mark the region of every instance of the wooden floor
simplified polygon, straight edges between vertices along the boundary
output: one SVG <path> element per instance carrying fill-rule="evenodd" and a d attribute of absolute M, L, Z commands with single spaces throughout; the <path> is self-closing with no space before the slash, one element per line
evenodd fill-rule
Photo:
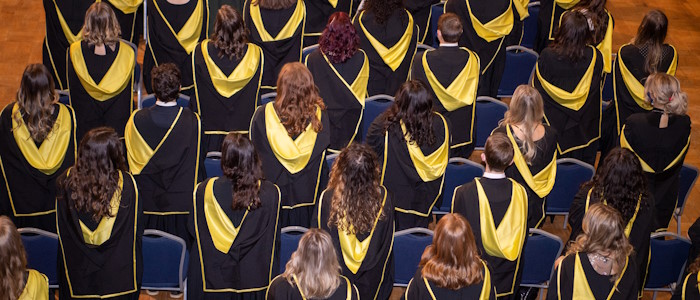
<path fill-rule="evenodd" d="M 700 95 L 700 57 L 696 54 L 700 46 L 700 1 L 694 0 L 614 0 L 608 2 L 607 7 L 615 18 L 614 39 L 614 51 L 621 45 L 630 41 L 646 11 L 654 8 L 663 10 L 667 14 L 670 23 L 667 41 L 675 46 L 679 53 L 679 64 L 677 75 L 689 97 L 689 112 L 694 124 L 700 124 L 700 103 L 695 103 L 697 95 Z M 44 32 L 44 18 L 42 0 L 0 0 L 0 18 L 3 26 L 0 26 L 0 106 L 4 107 L 8 103 L 14 100 L 23 69 L 30 63 L 41 63 L 41 50 Z M 700 188 L 696 188 L 692 192 L 682 220 L 682 234 L 686 235 L 687 229 L 700 215 Z M 700 125 L 694 125 L 693 130 L 693 140 L 685 162 L 700 167 Z M 569 234 L 567 230 L 562 229 L 563 218 L 558 218 L 554 224 L 546 224 L 545 229 L 567 239 Z M 168 293 L 161 293 L 157 298 L 161 299 Z M 141 299 L 150 299 L 144 293 Z M 673 221 L 670 228 L 675 228 Z M 668 298 L 664 294 L 662 298 Z M 650 295 L 645 296 L 650 299 Z"/>

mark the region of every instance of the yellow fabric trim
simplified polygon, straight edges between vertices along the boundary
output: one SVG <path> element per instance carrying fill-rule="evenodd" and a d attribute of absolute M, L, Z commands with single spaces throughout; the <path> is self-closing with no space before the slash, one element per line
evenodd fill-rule
<path fill-rule="evenodd" d="M 124 90 L 131 81 L 133 74 L 135 59 L 135 54 L 131 46 L 121 41 L 118 52 L 115 59 L 99 83 L 96 83 L 89 73 L 85 60 L 83 56 L 81 42 L 79 41 L 70 45 L 70 57 L 76 74 L 81 84 L 89 95 L 96 100 L 101 101 L 108 100 L 116 96 Z"/>
<path fill-rule="evenodd" d="M 488 198 L 479 179 L 475 178 L 474 182 L 476 183 L 479 205 L 480 223 L 482 242 L 487 254 L 492 256 L 504 258 L 510 261 L 515 261 L 519 256 L 523 247 L 526 234 L 527 212 L 527 194 L 524 188 L 511 179 L 509 179 L 512 183 L 512 193 L 510 203 L 502 220 L 496 229 Z"/>
<path fill-rule="evenodd" d="M 620 136 L 620 144 L 622 148 L 626 148 L 632 151 L 636 155 L 639 160 L 642 167 L 643 171 L 650 173 L 661 173 L 671 168 L 680 162 L 684 155 L 687 151 L 689 147 L 690 143 L 690 137 L 689 135 L 685 146 L 672 162 L 667 165 L 663 170 L 659 171 L 655 170 L 645 162 L 633 148 L 626 138 L 625 129 L 626 125 L 623 125 L 622 130 Z"/>
<path fill-rule="evenodd" d="M 488 267 L 484 261 L 482 260 L 481 262 L 484 268 L 484 277 L 483 281 L 482 288 L 479 299 L 482 300 L 486 300 L 490 299 L 491 285 L 490 271 L 489 271 Z"/>
<path fill-rule="evenodd" d="M 674 54 L 674 56 L 670 65 L 666 73 L 670 75 L 675 76 L 677 68 L 678 60 L 678 53 L 674 46 L 670 45 L 672 47 Z"/>
<path fill-rule="evenodd" d="M 412 15 L 407 11 L 405 11 L 408 17 L 408 25 L 403 35 L 396 44 L 389 48 L 384 45 L 378 40 L 367 30 L 362 22 L 362 18 L 365 12 L 364 10 L 359 14 L 358 22 L 362 30 L 372 46 L 377 52 L 387 66 L 388 65 L 394 72 L 402 64 L 407 54 L 411 44 L 411 38 L 413 34 L 414 26 L 414 21 Z"/>
<path fill-rule="evenodd" d="M 625 64 L 623 59 L 618 55 L 617 61 L 619 61 L 620 71 L 621 76 L 626 87 L 632 97 L 638 106 L 646 110 L 652 110 L 652 105 L 648 103 L 648 102 L 644 94 L 644 86 L 634 76 L 629 70 Z M 673 48 L 674 52 L 674 56 L 670 66 L 665 73 L 674 76 L 676 71 L 678 58 L 677 51 Z M 626 46 L 630 44 L 625 44 L 621 48 Z"/>
<path fill-rule="evenodd" d="M 567 10 L 572 8 L 579 3 L 580 0 L 555 0 L 554 2 L 559 6 Z"/>
<path fill-rule="evenodd" d="M 574 274 L 573 275 L 574 279 L 572 299 L 576 300 L 579 299 L 595 299 L 595 298 L 591 290 L 586 277 L 585 272 L 582 266 L 579 252 L 577 252 L 575 258 Z M 619 283 L 624 275 L 629 262 L 629 258 L 626 258 L 625 264 L 619 275 L 609 293 L 606 299 L 609 300 L 613 297 L 612 296 L 617 289 Z M 559 273 L 560 273 L 561 263 L 559 269 Z M 560 274 L 559 279 L 561 279 Z"/>
<path fill-rule="evenodd" d="M 306 13 L 306 9 L 303 1 L 298 0 L 295 9 L 288 21 L 276 36 L 272 37 L 268 31 L 266 30 L 263 22 L 259 5 L 255 4 L 250 4 L 250 15 L 256 30 L 263 42 L 279 41 L 293 37 L 293 36 L 297 29 L 304 20 Z"/>
<path fill-rule="evenodd" d="M 17 300 L 48 300 L 49 294 L 49 287 L 48 278 L 43 274 L 37 271 L 32 269 L 28 269 L 28 277 L 23 291 Z"/>
<path fill-rule="evenodd" d="M 295 139 L 291 138 L 276 112 L 274 108 L 273 102 L 267 104 L 264 111 L 265 115 L 265 125 L 267 138 L 274 155 L 278 160 L 290 173 L 295 174 L 304 169 L 310 160 L 315 144 L 318 133 L 312 127 L 310 123 L 303 132 Z M 316 115 L 319 120 L 321 119 L 321 111 L 317 106 L 316 111 Z"/>
<path fill-rule="evenodd" d="M 345 80 L 329 60 L 326 55 L 322 53 L 323 57 L 330 67 L 331 69 L 346 87 L 351 91 L 361 105 L 364 109 L 365 104 L 365 99 L 367 96 L 367 88 L 369 77 L 369 61 L 364 51 L 360 50 L 363 54 L 364 58 L 363 64 L 357 76 L 354 81 L 350 84 Z"/>
<path fill-rule="evenodd" d="M 431 69 L 427 61 L 427 53 L 434 50 L 429 50 L 424 52 L 422 58 L 422 65 L 429 83 L 439 100 L 446 110 L 451 111 L 473 104 L 476 97 L 480 73 L 480 62 L 478 56 L 474 53 L 466 48 L 460 48 L 469 54 L 469 58 L 466 65 L 453 81 L 452 81 L 446 89 L 438 80 Z"/>
<path fill-rule="evenodd" d="M 256 73 L 260 65 L 261 57 L 261 48 L 248 42 L 246 53 L 229 76 L 225 75 L 212 59 L 209 54 L 208 49 L 209 40 L 206 40 L 201 43 L 201 51 L 211 79 L 214 87 L 218 93 L 224 97 L 228 98 L 239 91 L 247 85 Z"/>
<path fill-rule="evenodd" d="M 640 195 L 637 202 L 634 214 L 627 224 L 626 223 L 625 231 L 624 231 L 626 236 L 629 237 L 640 208 L 642 199 L 642 195 Z M 593 189 L 591 188 L 588 192 L 585 204 L 585 208 L 584 212 L 587 212 L 590 205 L 590 197 L 592 193 Z M 606 200 L 604 199 L 603 198 L 603 203 L 604 205 L 608 205 Z"/>
<path fill-rule="evenodd" d="M 334 9 L 335 8 L 337 7 L 338 0 L 328 0 L 328 1 Z"/>
<path fill-rule="evenodd" d="M 118 213 L 121 200 L 121 192 L 123 189 L 123 176 L 121 172 L 119 174 L 118 189 L 114 192 L 110 202 L 110 216 L 106 216 L 101 219 L 97 227 L 94 231 L 89 229 L 80 219 L 79 222 L 83 238 L 85 243 L 90 245 L 99 246 L 101 245 L 110 239 L 113 227 Z"/>
<path fill-rule="evenodd" d="M 514 163 L 519 172 L 529 187 L 541 198 L 543 198 L 549 194 L 553 188 L 556 176 L 557 165 L 556 164 L 556 151 L 550 163 L 538 173 L 533 176 L 528 165 L 523 156 L 519 148 L 511 131 L 511 126 L 506 124 L 506 133 L 514 149 Z"/>
<path fill-rule="evenodd" d="M 528 0 L 513 0 L 513 3 L 520 17 L 521 22 L 522 21 L 529 16 L 528 5 L 530 1 Z"/>
<path fill-rule="evenodd" d="M 216 249 L 224 254 L 228 253 L 239 232 L 241 227 L 250 211 L 246 210 L 240 223 L 236 228 L 219 204 L 214 194 L 213 190 L 214 182 L 219 178 L 214 178 L 209 181 L 205 187 L 204 202 L 204 210 L 206 223 L 213 242 Z"/>
<path fill-rule="evenodd" d="M 83 31 L 81 27 L 81 29 L 77 34 L 73 34 L 70 28 L 64 18 L 57 4 L 56 0 L 53 0 L 53 1 L 60 25 L 65 37 L 69 44 L 71 44 L 71 45 L 76 42 L 81 40 Z M 100 2 L 102 1 L 98 0 L 94 2 Z"/>
<path fill-rule="evenodd" d="M 612 17 L 610 13 L 606 11 L 608 18 L 608 24 L 605 35 L 603 40 L 600 44 L 596 45 L 596 48 L 601 51 L 603 58 L 603 69 L 605 73 L 610 73 L 612 68 L 612 45 L 613 25 L 613 21 Z"/>
<path fill-rule="evenodd" d="M 125 14 L 131 14 L 135 13 L 142 4 L 144 0 L 108 0 L 110 3 Z"/>
<path fill-rule="evenodd" d="M 19 116 L 19 105 L 15 103 L 12 110 L 12 132 L 15 141 L 19 149 L 23 156 L 32 167 L 47 175 L 54 174 L 62 164 L 67 150 L 71 140 L 72 127 L 71 120 L 71 115 L 67 108 L 62 105 L 58 105 L 59 113 L 51 131 L 37 149 L 37 147 L 29 132 L 27 127 L 22 118 L 18 121 L 14 116 Z"/>
<path fill-rule="evenodd" d="M 171 24 L 163 14 L 158 4 L 158 1 L 154 0 L 153 2 L 156 9 L 167 26 L 183 48 L 189 55 L 195 49 L 199 41 L 202 32 L 204 9 L 203 4 L 203 0 L 198 0 L 193 12 L 181 29 L 176 33 Z"/>
<path fill-rule="evenodd" d="M 415 169 L 420 177 L 425 182 L 433 181 L 443 176 L 445 172 L 449 157 L 449 130 L 446 122 L 443 116 L 438 113 L 435 113 L 442 119 L 444 127 L 445 138 L 441 146 L 432 153 L 426 156 L 415 142 L 410 142 L 410 135 L 407 131 L 404 123 L 401 120 L 401 127 L 411 160 L 413 162 Z"/>
<path fill-rule="evenodd" d="M 343 258 L 343 260 L 348 268 L 353 274 L 357 274 L 358 271 L 367 254 L 368 249 L 384 206 L 386 202 L 387 193 L 384 193 L 384 197 L 382 203 L 382 207 L 379 211 L 369 234 L 363 241 L 359 241 L 355 235 L 342 230 L 338 230 L 339 241 Z M 349 225 L 351 230 L 353 225 Z"/>
<path fill-rule="evenodd" d="M 167 139 L 175 126 L 178 122 L 184 108 L 179 108 L 179 111 L 168 130 L 162 138 L 155 149 L 152 149 L 144 139 L 140 133 L 134 122 L 134 117 L 138 111 L 133 113 L 126 124 L 124 136 L 127 153 L 127 160 L 132 174 L 139 175 L 143 169 L 148 163 L 152 157 L 160 148 Z"/>
<path fill-rule="evenodd" d="M 543 78 L 539 70 L 539 61 L 536 65 L 536 76 L 546 93 L 559 104 L 569 109 L 577 111 L 585 104 L 589 94 L 597 58 L 597 52 L 594 48 L 591 62 L 588 68 L 574 90 L 572 92 L 568 92 L 550 83 Z"/>
<path fill-rule="evenodd" d="M 473 14 L 469 2 L 471 0 L 466 0 L 466 4 L 468 12 L 472 25 L 478 36 L 487 41 L 490 42 L 508 35 L 512 30 L 514 22 L 512 11 L 512 1 L 510 2 L 508 7 L 505 12 L 485 24 L 481 23 Z"/>

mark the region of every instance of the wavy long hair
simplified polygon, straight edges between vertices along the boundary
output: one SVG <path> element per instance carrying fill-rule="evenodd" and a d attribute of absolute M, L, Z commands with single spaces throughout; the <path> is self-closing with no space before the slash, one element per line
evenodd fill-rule
<path fill-rule="evenodd" d="M 121 193 L 119 186 L 119 173 L 126 171 L 123 146 L 115 130 L 109 127 L 98 127 L 85 134 L 80 144 L 75 164 L 63 181 L 59 183 L 69 194 L 73 204 L 73 208 L 77 211 L 89 214 L 96 223 L 104 217 L 114 217 L 110 212 L 110 201 L 115 193 Z M 129 180 L 124 177 L 124 181 Z"/>
<path fill-rule="evenodd" d="M 89 7 L 85 15 L 84 24 L 82 30 L 82 39 L 86 41 L 89 45 L 94 46 L 106 45 L 113 46 L 119 41 L 121 34 L 121 29 L 118 21 L 113 11 L 108 4 L 101 2 L 96 2 Z"/>
<path fill-rule="evenodd" d="M 465 218 L 458 214 L 451 213 L 442 217 L 435 228 L 432 245 L 428 246 L 423 252 L 420 263 L 422 276 L 439 287 L 454 290 L 481 282 L 483 278 L 482 270 L 484 268 L 480 258 L 471 226 Z"/>
<path fill-rule="evenodd" d="M 404 5 L 402 0 L 365 0 L 363 10 L 369 12 L 373 13 L 375 19 L 378 24 L 384 24 L 395 11 L 399 11 L 404 9 Z M 406 14 L 401 14 L 402 18 L 406 18 Z"/>
<path fill-rule="evenodd" d="M 524 138 L 522 142 L 521 151 L 526 162 L 530 165 L 537 153 L 537 148 L 533 137 L 537 128 L 542 124 L 542 120 L 544 116 L 543 105 L 543 99 L 536 89 L 528 85 L 520 85 L 515 90 L 508 109 L 501 123 L 503 125 L 518 126 Z"/>
<path fill-rule="evenodd" d="M 228 5 L 222 5 L 217 14 L 213 32 L 210 38 L 214 46 L 219 50 L 218 55 L 221 58 L 226 57 L 230 60 L 237 59 L 241 59 L 245 53 L 248 40 L 248 32 L 242 17 L 238 11 Z"/>
<path fill-rule="evenodd" d="M 319 48 L 323 54 L 327 56 L 330 61 L 335 64 L 343 63 L 353 57 L 359 48 L 360 40 L 355 28 L 348 14 L 344 12 L 335 12 L 330 16 L 326 27 L 319 38 Z"/>
<path fill-rule="evenodd" d="M 385 126 L 386 130 L 392 126 L 400 126 L 401 120 L 405 124 L 407 137 L 411 143 L 415 143 L 419 146 L 432 145 L 436 142 L 436 138 L 433 132 L 432 119 L 433 121 L 433 104 L 430 93 L 421 81 L 411 80 L 402 84 L 396 94 L 394 104 L 386 111 L 387 117 Z"/>
<path fill-rule="evenodd" d="M 632 44 L 638 47 L 646 46 L 648 51 L 645 61 L 645 71 L 650 74 L 657 72 L 658 66 L 660 64 L 663 57 L 663 47 L 668 28 L 668 20 L 665 14 L 659 10 L 655 9 L 648 12 L 644 17 L 639 27 L 638 28 L 636 36 L 632 39 Z"/>
<path fill-rule="evenodd" d="M 687 113 L 688 105 L 687 94 L 681 90 L 680 81 L 674 76 L 663 73 L 653 73 L 647 77 L 644 90 L 647 98 L 647 102 L 652 102 L 656 104 L 662 105 L 665 113 L 676 115 L 684 115 Z"/>
<path fill-rule="evenodd" d="M 289 8 L 293 6 L 299 1 L 302 1 L 300 0 L 253 0 L 251 5 L 257 5 L 261 7 L 261 8 L 273 10 L 279 10 Z"/>
<path fill-rule="evenodd" d="M 13 222 L 6 216 L 0 216 L 0 299 L 18 299 L 22 293 L 25 285 L 25 273 L 27 265 L 27 261 L 25 251 L 18 231 Z"/>
<path fill-rule="evenodd" d="M 335 226 L 340 230 L 355 234 L 359 234 L 371 231 L 378 214 L 380 214 L 380 220 L 384 216 L 380 183 L 381 171 L 377 156 L 373 150 L 367 145 L 354 143 L 344 149 L 338 156 L 331 171 L 328 191 L 333 191 L 328 227 Z"/>
<path fill-rule="evenodd" d="M 222 144 L 222 151 L 221 164 L 224 176 L 232 181 L 232 209 L 237 210 L 245 209 L 254 210 L 261 206 L 261 201 L 259 197 L 260 182 L 263 178 L 262 164 L 252 142 L 244 135 L 236 133 L 229 133 L 225 138 Z"/>
<path fill-rule="evenodd" d="M 606 32 L 607 26 L 612 26 L 612 24 L 608 24 L 608 16 L 605 7 L 607 0 L 581 0 L 571 11 L 580 11 L 589 19 L 593 28 L 592 29 L 588 26 L 590 33 L 590 38 L 589 42 L 594 45 L 600 43 L 604 37 Z"/>
<path fill-rule="evenodd" d="M 41 64 L 30 64 L 25 69 L 23 73 L 19 89 L 16 96 L 19 109 L 13 116 L 14 120 L 19 123 L 24 122 L 33 140 L 38 143 L 43 142 L 53 129 L 54 121 L 51 119 L 54 109 L 53 105 L 57 98 L 57 95 L 54 88 L 54 82 L 52 77 L 47 68 Z"/>
<path fill-rule="evenodd" d="M 297 285 L 297 287 L 306 297 L 306 299 L 327 299 L 333 294 L 340 284 L 340 273 L 341 269 L 330 235 L 321 229 L 315 228 L 310 229 L 302 236 L 297 249 L 291 256 L 290 260 L 286 263 L 285 272 L 281 275 L 292 285 Z M 294 276 L 298 280 L 295 283 Z"/>
<path fill-rule="evenodd" d="M 585 15 L 578 10 L 571 10 L 562 16 L 560 26 L 555 34 L 554 40 L 550 46 L 555 53 L 562 55 L 575 62 L 583 59 L 590 40 L 591 33 L 588 26 L 588 21 Z"/>
<path fill-rule="evenodd" d="M 312 75 L 306 66 L 298 62 L 284 64 L 278 76 L 277 85 L 277 96 L 273 105 L 282 123 L 287 130 L 289 136 L 296 136 L 303 132 L 310 123 L 314 131 L 319 132 L 323 129 L 321 121 L 316 115 L 316 107 L 325 110 L 325 106 L 316 86 L 313 79 Z"/>

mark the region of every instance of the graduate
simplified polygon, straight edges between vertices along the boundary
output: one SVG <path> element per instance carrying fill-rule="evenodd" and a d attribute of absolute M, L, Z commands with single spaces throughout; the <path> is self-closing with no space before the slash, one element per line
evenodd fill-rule
<path fill-rule="evenodd" d="M 292 255 L 286 266 L 284 273 L 274 278 L 265 296 L 266 300 L 294 300 L 317 299 L 342 300 L 360 300 L 357 287 L 346 277 L 339 273 L 341 269 L 333 244 L 331 236 L 321 229 L 311 228 L 300 239 L 297 249 Z"/>
<path fill-rule="evenodd" d="M 480 62 L 478 55 L 469 49 L 457 45 L 463 31 L 461 21 L 455 13 L 446 13 L 441 16 L 438 22 L 437 37 L 440 42 L 440 47 L 435 50 L 428 50 L 417 56 L 414 60 L 411 75 L 412 79 L 422 81 L 428 88 L 432 95 L 434 109 L 450 121 L 452 137 L 450 145 L 451 151 L 451 156 L 456 156 L 468 158 L 471 154 L 475 146 L 474 141 L 474 128 L 475 102 L 479 80 Z"/>
<path fill-rule="evenodd" d="M 124 128 L 134 107 L 133 98 L 134 68 L 136 61 L 136 53 L 129 43 L 120 40 L 120 28 L 114 13 L 107 3 L 101 2 L 95 2 L 88 10 L 85 16 L 85 24 L 82 30 L 82 40 L 71 44 L 67 59 L 67 70 L 70 104 L 75 111 L 77 122 L 77 137 L 79 141 L 90 130 L 97 127 L 105 126 L 114 128 L 121 138 L 124 133 Z"/>
<path fill-rule="evenodd" d="M 689 265 L 687 273 L 684 276 L 681 282 L 676 288 L 671 299 L 676 300 L 695 300 L 700 299 L 700 280 L 697 279 L 700 278 L 700 259 L 693 260 L 689 260 L 690 265 Z"/>
<path fill-rule="evenodd" d="M 382 183 L 395 197 L 395 216 L 397 231 L 414 227 L 427 227 L 430 222 L 432 208 L 441 201 L 445 172 L 449 158 L 450 131 L 448 121 L 440 114 L 432 110 L 432 100 L 424 84 L 419 81 L 412 80 L 404 83 L 396 94 L 395 101 L 391 107 L 372 122 L 368 131 L 366 141 L 377 153 L 382 164 Z"/>
<path fill-rule="evenodd" d="M 362 0 L 315 0 L 313 1 L 305 1 L 307 12 L 307 22 L 304 31 L 304 46 L 308 46 L 318 44 L 320 36 L 325 29 L 330 16 L 337 12 L 342 12 L 350 15 L 352 12 L 352 6 L 353 2 L 359 2 Z"/>
<path fill-rule="evenodd" d="M 46 32 L 42 49 L 42 58 L 44 66 L 51 72 L 56 89 L 63 90 L 68 89 L 66 74 L 66 54 L 69 47 L 74 43 L 80 40 L 82 36 L 82 29 L 87 9 L 97 0 L 43 0 L 43 5 L 45 14 Z"/>
<path fill-rule="evenodd" d="M 368 88 L 368 97 L 380 94 L 394 95 L 403 82 L 407 80 L 418 42 L 420 33 L 413 17 L 404 7 L 401 0 L 365 0 L 362 10 L 358 12 L 353 21 L 360 38 L 360 48 L 366 52 L 369 59 L 370 69 Z"/>
<path fill-rule="evenodd" d="M 522 85 L 515 90 L 504 118 L 499 127 L 494 130 L 495 133 L 501 133 L 507 136 L 514 148 L 514 163 L 505 169 L 506 176 L 513 179 L 527 189 L 528 198 L 528 228 L 538 228 L 542 223 L 545 217 L 544 209 L 546 196 L 552 191 L 556 177 L 556 163 L 558 134 L 554 128 L 542 123 L 544 113 L 542 97 L 533 87 Z"/>
<path fill-rule="evenodd" d="M 4 287 L 0 291 L 0 299 L 7 299 L 30 300 L 49 300 L 49 287 L 48 278 L 43 274 L 35 270 L 27 268 L 27 257 L 22 242 L 20 234 L 15 226 L 9 217 L 2 215 L 0 218 L 0 286 Z"/>
<path fill-rule="evenodd" d="M 540 93 L 544 101 L 545 122 L 559 132 L 558 147 L 558 156 L 574 158 L 585 162 L 591 165 L 595 164 L 598 143 L 601 133 L 601 77 L 603 70 L 603 58 L 599 50 L 588 44 L 589 31 L 586 16 L 578 11 L 573 11 L 564 15 L 554 43 L 542 51 L 536 65 L 535 75 L 533 81 L 533 85 Z"/>
<path fill-rule="evenodd" d="M 561 23 L 561 18 L 564 13 L 574 8 L 581 0 L 540 0 L 540 11 L 538 17 L 538 30 L 535 42 L 534 49 L 536 52 L 541 53 L 548 45 L 554 41 L 556 34 Z"/>
<path fill-rule="evenodd" d="M 590 33 L 590 38 L 589 43 L 597 48 L 601 52 L 604 65 L 603 69 L 606 74 L 611 72 L 612 64 L 612 38 L 614 23 L 613 17 L 607 9 L 605 9 L 606 0 L 580 0 L 573 10 L 580 12 L 586 16 Z"/>
<path fill-rule="evenodd" d="M 114 12 L 121 29 L 121 38 L 137 45 L 143 32 L 143 10 L 142 8 L 144 0 L 107 0 L 106 2 L 110 5 Z"/>
<path fill-rule="evenodd" d="M 481 156 L 486 165 L 486 170 L 483 177 L 475 178 L 473 182 L 456 188 L 454 194 L 451 212 L 463 215 L 472 226 L 477 246 L 482 256 L 491 268 L 491 280 L 494 285 L 497 297 L 504 299 L 515 299 L 520 298 L 518 292 L 522 271 L 520 258 L 528 232 L 527 219 L 528 205 L 527 190 L 512 179 L 507 178 L 504 171 L 513 161 L 514 150 L 508 137 L 501 133 L 494 133 L 487 139 L 484 152 Z"/>
<path fill-rule="evenodd" d="M 138 299 L 143 270 L 142 251 L 143 213 L 135 180 L 126 170 L 123 147 L 115 130 L 108 127 L 99 127 L 88 132 L 80 143 L 75 165 L 67 170 L 58 180 L 58 195 L 56 199 L 58 238 L 59 244 L 58 255 L 59 299 L 85 298 L 105 298 Z"/>
<path fill-rule="evenodd" d="M 178 96 L 180 85 L 180 72 L 174 64 L 166 63 L 152 69 L 152 84 L 157 100 L 155 106 L 136 111 L 130 118 L 125 128 L 125 140 L 127 159 L 130 171 L 134 176 L 138 185 L 145 215 L 145 228 L 161 230 L 183 238 L 186 242 L 190 239 L 187 229 L 188 214 L 192 211 L 192 194 L 196 185 L 200 181 L 199 172 L 202 154 L 200 150 L 201 138 L 201 127 L 199 117 L 188 109 L 177 106 L 176 100 Z"/>
<path fill-rule="evenodd" d="M 282 194 L 282 211 L 280 221 L 281 227 L 294 226 L 309 227 L 313 211 L 318 195 L 325 187 L 328 176 L 328 167 L 325 160 L 326 152 L 330 142 L 330 134 L 328 117 L 322 100 L 317 93 L 312 76 L 306 67 L 300 63 L 295 62 L 284 66 L 277 81 L 278 91 L 275 101 L 259 107 L 254 115 L 249 132 L 252 141 L 263 163 L 263 170 L 266 179 L 278 185 Z"/>
<path fill-rule="evenodd" d="M 2 170 L 2 182 L 0 182 L 0 214 L 10 217 L 18 227 L 32 227 L 56 233 L 55 216 L 56 180 L 69 166 L 73 165 L 77 150 L 75 135 L 75 115 L 70 107 L 56 102 L 57 96 L 54 89 L 54 82 L 48 69 L 40 64 L 31 64 L 26 67 L 22 77 L 16 100 L 5 107 L 0 115 L 0 157 L 0 170 Z"/>
<path fill-rule="evenodd" d="M 439 299 L 477 299 L 481 300 L 496 299 L 496 293 L 487 263 L 480 258 L 479 251 L 470 225 L 464 217 L 458 214 L 447 214 L 440 219 L 434 231 L 433 243 L 426 248 L 422 255 L 418 270 L 407 286 L 404 296 L 406 300 Z"/>
<path fill-rule="evenodd" d="M 215 25 L 210 38 L 204 41 L 195 48 L 192 57 L 192 63 L 194 86 L 194 96 L 190 102 L 190 109 L 198 113 L 202 119 L 205 136 L 205 151 L 220 151 L 221 144 L 225 136 L 230 132 L 247 133 L 251 118 L 256 108 L 260 93 L 263 68 L 263 56 L 261 48 L 254 44 L 248 42 L 245 25 L 239 12 L 227 5 L 223 5 L 218 11 Z"/>
<path fill-rule="evenodd" d="M 666 230 L 676 206 L 678 195 L 679 175 L 690 144 L 691 126 L 690 117 L 686 115 L 688 107 L 687 94 L 681 90 L 680 83 L 675 77 L 662 73 L 656 73 L 648 76 L 644 89 L 647 103 L 654 108 L 648 112 L 634 114 L 627 118 L 620 136 L 620 143 L 622 147 L 632 150 L 639 160 L 646 175 L 650 191 L 653 196 L 656 221 L 652 228 L 656 231 Z"/>
<path fill-rule="evenodd" d="M 276 185 L 264 179 L 261 162 L 251 142 L 243 134 L 231 133 L 223 140 L 221 164 L 224 176 L 210 178 L 199 184 L 195 192 L 193 212 L 190 216 L 189 230 L 195 240 L 190 249 L 187 294 L 189 299 L 263 299 L 268 286 L 278 271 L 280 239 L 280 190 Z"/>
<path fill-rule="evenodd" d="M 284 65 L 291 62 L 301 62 L 301 53 L 304 43 L 304 35 L 306 23 L 306 8 L 304 0 L 247 0 L 243 11 L 245 23 L 250 33 L 249 35 L 251 42 L 261 47 L 264 55 L 264 62 L 262 80 L 262 88 L 267 92 L 274 91 L 276 87 L 276 81 Z"/>
<path fill-rule="evenodd" d="M 459 41 L 459 46 L 468 48 L 476 53 L 480 59 L 481 72 L 477 95 L 484 96 L 496 97 L 505 65 L 507 43 L 506 38 L 514 26 L 513 0 L 476 1 L 472 0 L 450 0 L 445 3 L 445 12 L 452 12 L 459 16 L 464 27 L 464 31 Z"/>
<path fill-rule="evenodd" d="M 206 38 L 207 22 L 209 15 L 205 0 L 147 0 L 148 30 L 146 48 L 143 61 L 143 80 L 146 91 L 152 94 L 151 79 L 151 69 L 161 64 L 168 63 L 174 63 L 182 71 L 182 93 L 189 96 L 193 94 L 192 64 L 190 56 L 199 43 Z"/>
<path fill-rule="evenodd" d="M 360 299 L 388 299 L 392 292 L 394 277 L 393 237 L 394 233 L 393 200 L 392 195 L 380 182 L 381 175 L 379 161 L 373 150 L 367 145 L 356 143 L 345 148 L 337 157 L 332 170 L 328 187 L 321 195 L 321 199 L 313 216 L 313 225 L 330 233 L 343 275 L 358 288 Z"/>
<path fill-rule="evenodd" d="M 411 0 L 404 3 L 406 9 L 412 16 L 416 25 L 418 26 L 419 32 L 419 43 L 427 45 L 432 45 L 435 38 L 430 30 L 431 19 L 436 16 L 432 16 L 432 6 L 440 3 L 440 0 Z"/>
<path fill-rule="evenodd" d="M 633 249 L 625 236 L 624 230 L 625 226 L 619 212 L 610 206 L 599 203 L 591 205 L 583 220 L 582 233 L 574 242 L 569 245 L 566 255 L 557 260 L 556 270 L 552 273 L 547 294 L 547 299 L 608 299 L 612 300 L 623 299 L 636 299 L 641 288 L 637 266 L 632 255 Z"/>
<path fill-rule="evenodd" d="M 331 140 L 329 150 L 336 153 L 356 140 L 360 139 L 359 130 L 363 115 L 370 68 L 368 57 L 363 50 L 359 49 L 359 37 L 348 15 L 343 12 L 336 12 L 330 18 L 327 26 L 319 40 L 319 48 L 311 53 L 304 62 L 314 77 L 320 95 L 324 102 L 329 116 Z"/>

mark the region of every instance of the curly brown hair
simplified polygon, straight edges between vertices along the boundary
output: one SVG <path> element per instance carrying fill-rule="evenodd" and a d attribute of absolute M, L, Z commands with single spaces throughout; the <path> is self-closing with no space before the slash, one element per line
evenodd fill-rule
<path fill-rule="evenodd" d="M 0 216 L 0 299 L 18 299 L 22 293 L 25 282 L 25 274 L 27 263 L 25 251 L 20 236 L 13 222 L 6 216 Z"/>
<path fill-rule="evenodd" d="M 54 122 L 51 117 L 54 109 L 53 103 L 57 96 L 54 87 L 54 82 L 51 75 L 46 67 L 41 64 L 30 64 L 25 68 L 17 95 L 17 102 L 19 109 L 13 117 L 17 123 L 24 122 L 32 138 L 35 142 L 40 143 L 49 135 L 53 128 Z"/>
<path fill-rule="evenodd" d="M 369 232 L 374 224 L 376 216 L 380 213 L 380 219 L 384 217 L 382 202 L 382 195 L 380 183 L 381 171 L 376 153 L 367 145 L 354 143 L 343 150 L 338 156 L 331 171 L 327 191 L 333 191 L 330 214 L 328 222 L 329 227 L 335 226 L 340 230 L 354 234 Z"/>
<path fill-rule="evenodd" d="M 298 62 L 284 64 L 278 76 L 277 85 L 277 96 L 273 105 L 282 123 L 291 137 L 296 136 L 303 132 L 308 124 L 311 124 L 314 131 L 319 132 L 323 129 L 321 121 L 316 114 L 316 107 L 325 110 L 325 106 L 313 79 L 312 75 L 306 66 Z"/>
<path fill-rule="evenodd" d="M 232 181 L 232 185 L 233 196 L 232 203 L 232 209 L 237 210 L 245 209 L 254 210 L 261 206 L 261 202 L 259 196 L 260 182 L 263 178 L 262 165 L 257 153 L 252 143 L 246 136 L 236 133 L 229 133 L 224 140 L 222 144 L 222 151 L 221 164 L 224 176 Z"/>
<path fill-rule="evenodd" d="M 84 21 L 82 39 L 86 41 L 89 45 L 114 45 L 119 41 L 121 34 L 121 29 L 115 14 L 108 4 L 101 2 L 96 2 L 91 5 L 86 12 Z"/>
<path fill-rule="evenodd" d="M 387 116 L 385 126 L 385 130 L 393 126 L 400 126 L 401 120 L 405 124 L 407 137 L 411 143 L 415 143 L 419 146 L 432 145 L 437 141 L 433 132 L 432 119 L 433 121 L 433 102 L 429 93 L 426 87 L 421 81 L 411 80 L 402 84 L 396 94 L 394 103 L 386 112 Z"/>
<path fill-rule="evenodd" d="M 298 1 L 302 1 L 300 0 L 253 0 L 251 5 L 257 5 L 261 7 L 261 8 L 273 10 L 279 10 L 289 8 L 295 5 Z"/>
<path fill-rule="evenodd" d="M 404 10 L 404 5 L 402 0 L 365 0 L 363 10 L 374 14 L 375 21 L 380 24 L 384 24 L 395 11 Z M 407 14 L 401 14 L 402 18 L 407 18 Z"/>
<path fill-rule="evenodd" d="M 214 27 L 214 31 L 210 38 L 212 41 L 214 46 L 219 50 L 218 55 L 220 58 L 227 57 L 231 60 L 235 59 L 241 59 L 245 53 L 248 40 L 247 38 L 248 32 L 245 26 L 243 19 L 238 11 L 228 5 L 223 5 L 218 11 Z"/>

